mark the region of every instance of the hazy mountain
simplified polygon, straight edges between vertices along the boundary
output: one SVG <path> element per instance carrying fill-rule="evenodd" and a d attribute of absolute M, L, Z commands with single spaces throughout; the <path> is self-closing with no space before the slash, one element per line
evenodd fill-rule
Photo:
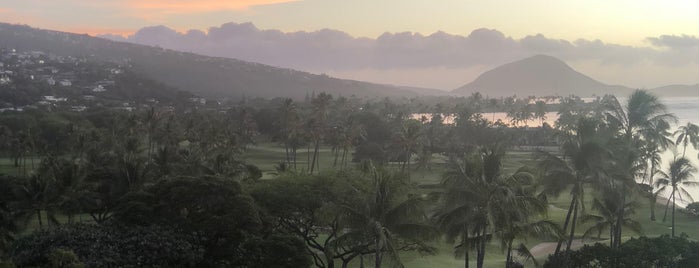
<path fill-rule="evenodd" d="M 609 93 L 625 95 L 630 92 L 630 89 L 622 86 L 613 86 L 602 83 L 574 70 L 564 62 L 554 57 L 542 55 L 538 55 L 497 67 L 482 74 L 472 82 L 454 90 L 456 94 L 466 95 L 476 92 L 489 96 L 551 96 L 555 95 L 564 96 L 573 94 L 580 96 L 603 95 Z"/>
<path fill-rule="evenodd" d="M 694 85 L 671 85 L 655 88 L 650 91 L 660 96 L 668 97 L 689 96 L 699 96 L 699 83 Z"/>
<path fill-rule="evenodd" d="M 90 57 L 99 60 L 118 62 L 132 66 L 136 70 L 164 84 L 205 97 L 227 98 L 248 97 L 285 97 L 302 98 L 315 92 L 326 92 L 336 95 L 355 96 L 418 96 L 415 89 L 334 78 L 326 76 L 226 58 L 211 57 L 154 47 L 112 41 L 100 38 L 55 31 L 37 29 L 26 26 L 0 23 L 0 47 L 42 51 L 60 56 Z M 435 94 L 439 91 L 429 91 Z"/>

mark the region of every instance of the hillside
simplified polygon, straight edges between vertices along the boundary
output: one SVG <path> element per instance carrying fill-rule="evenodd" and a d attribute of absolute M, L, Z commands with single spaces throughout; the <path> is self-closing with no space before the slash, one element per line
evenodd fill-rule
<path fill-rule="evenodd" d="M 604 84 L 576 71 L 559 59 L 550 56 L 538 55 L 497 67 L 482 74 L 472 82 L 454 90 L 454 94 L 467 95 L 475 92 L 494 97 L 515 95 L 520 96 L 565 96 L 573 94 L 580 96 L 602 95 L 609 93 L 625 95 L 631 90 L 622 86 L 613 86 Z"/>
<path fill-rule="evenodd" d="M 325 75 L 319 75 L 232 59 L 211 57 L 147 46 L 111 41 L 100 38 L 55 31 L 37 29 L 26 26 L 0 23 L 0 47 L 43 51 L 60 56 L 88 57 L 92 59 L 109 61 L 131 66 L 139 72 L 163 84 L 209 98 L 270 97 L 290 97 L 300 99 L 313 92 L 326 92 L 337 95 L 365 97 L 398 96 L 414 96 L 419 94 L 412 90 L 406 90 L 400 87 L 333 78 Z"/>

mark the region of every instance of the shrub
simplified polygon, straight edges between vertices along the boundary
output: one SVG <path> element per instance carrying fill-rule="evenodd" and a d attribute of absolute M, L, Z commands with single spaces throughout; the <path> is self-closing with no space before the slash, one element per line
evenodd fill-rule
<path fill-rule="evenodd" d="M 111 224 L 100 225 L 80 224 L 72 224 L 51 229 L 39 231 L 17 240 L 10 253 L 13 262 L 19 267 L 55 267 L 55 263 L 65 263 L 67 267 L 79 267 L 79 259 L 88 267 L 122 267 L 126 266 L 145 267 L 193 267 L 202 261 L 203 251 L 189 238 L 158 226 L 141 227 L 133 226 L 123 226 Z M 71 260 L 71 254 L 75 255 L 75 259 Z"/>

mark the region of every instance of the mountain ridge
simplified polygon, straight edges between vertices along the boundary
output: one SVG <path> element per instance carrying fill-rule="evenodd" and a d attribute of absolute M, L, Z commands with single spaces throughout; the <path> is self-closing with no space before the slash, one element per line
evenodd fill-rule
<path fill-rule="evenodd" d="M 88 56 L 92 58 L 132 65 L 135 69 L 164 84 L 208 98 L 231 99 L 243 97 L 261 97 L 265 98 L 286 97 L 301 99 L 313 92 L 325 92 L 335 95 L 366 97 L 394 97 L 419 95 L 414 88 L 379 84 L 331 77 L 321 74 L 316 74 L 234 59 L 209 56 L 123 42 L 118 42 L 91 36 L 35 28 L 25 25 L 0 23 L 0 46 L 9 47 L 21 47 L 26 50 L 39 50 L 62 56 Z M 433 95 L 440 93 L 434 89 Z"/>

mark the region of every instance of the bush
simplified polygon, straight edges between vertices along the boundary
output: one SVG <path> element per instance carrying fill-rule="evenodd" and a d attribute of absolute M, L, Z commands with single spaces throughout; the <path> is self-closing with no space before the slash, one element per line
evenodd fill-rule
<path fill-rule="evenodd" d="M 74 224 L 36 232 L 30 235 L 17 240 L 10 253 L 13 262 L 19 267 L 57 267 L 53 264 L 62 263 L 66 265 L 58 267 L 80 267 L 80 260 L 88 267 L 122 267 L 126 266 L 145 267 L 194 267 L 203 260 L 203 251 L 189 238 L 158 226 L 141 227 L 131 226 L 127 227 L 111 224 L 102 225 Z"/>
<path fill-rule="evenodd" d="M 684 236 L 673 238 L 665 235 L 657 238 L 650 238 L 644 237 L 631 239 L 623 244 L 617 249 L 611 249 L 608 245 L 596 244 L 591 246 L 587 245 L 576 251 L 564 252 L 560 252 L 549 257 L 544 265 L 545 268 L 562 267 L 580 268 L 615 267 L 619 268 L 672 267 L 699 267 L 699 243 L 690 241 Z"/>

